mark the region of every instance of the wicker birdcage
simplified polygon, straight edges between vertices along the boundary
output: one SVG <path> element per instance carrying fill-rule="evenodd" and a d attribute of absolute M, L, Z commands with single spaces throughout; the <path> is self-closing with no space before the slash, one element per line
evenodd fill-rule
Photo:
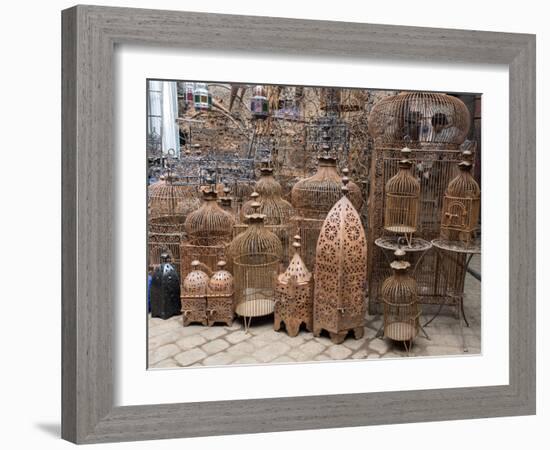
<path fill-rule="evenodd" d="M 206 308 L 208 325 L 210 326 L 217 322 L 224 322 L 228 327 L 232 325 L 234 314 L 234 279 L 230 272 L 225 269 L 226 262 L 221 259 L 218 263 L 218 270 L 212 274 L 208 283 L 207 290 L 207 306 Z"/>
<path fill-rule="evenodd" d="M 399 163 L 403 158 L 402 150 L 404 146 L 411 149 L 411 175 L 419 180 L 420 190 L 416 230 L 413 236 L 429 241 L 439 237 L 444 193 L 450 181 L 456 174 L 456 165 L 461 159 L 461 148 L 471 148 L 472 142 L 463 140 L 470 128 L 470 116 L 466 106 L 460 99 L 444 94 L 422 93 L 401 93 L 382 100 L 374 106 L 369 117 L 369 132 L 375 138 L 371 161 L 368 218 L 368 268 L 369 312 L 373 314 L 380 312 L 381 300 L 380 291 L 383 281 L 391 274 L 383 250 L 375 245 L 376 240 L 389 234 L 385 227 L 385 187 L 388 182 L 399 170 Z M 459 261 L 449 262 L 436 252 L 421 253 L 416 252 L 410 262 L 416 267 L 415 276 L 418 286 L 419 304 L 458 305 L 457 298 L 463 295 L 465 271 L 465 255 L 458 255 Z M 444 122 L 449 131 L 442 132 Z M 411 126 L 413 117 L 418 125 Z M 422 255 L 421 264 L 415 264 Z"/>
<path fill-rule="evenodd" d="M 332 342 L 338 344 L 343 342 L 349 330 L 353 330 L 355 339 L 361 339 L 364 333 L 366 286 L 367 250 L 365 232 L 358 212 L 348 197 L 347 177 L 343 177 L 343 196 L 333 207 L 328 214 L 320 231 L 316 252 L 314 303 L 314 335 L 318 337 L 323 329 L 329 332 Z"/>
<path fill-rule="evenodd" d="M 168 253 L 176 269 L 180 272 L 180 245 L 184 238 L 185 232 L 184 224 L 188 214 L 200 207 L 199 195 L 196 186 L 174 182 L 172 175 L 168 174 L 159 181 L 150 185 L 148 189 L 149 224 L 148 235 L 148 265 L 155 265 L 160 264 L 160 255 L 164 252 Z"/>
<path fill-rule="evenodd" d="M 448 240 L 455 241 L 459 241 L 469 244 L 474 241 L 479 219 L 480 210 L 481 194 L 480 187 L 471 174 L 472 165 L 470 152 L 464 152 L 462 157 L 466 158 L 458 164 L 459 170 L 459 174 L 449 183 L 443 201 L 441 221 L 441 237 Z"/>
<path fill-rule="evenodd" d="M 181 288 L 181 311 L 183 315 L 183 326 L 187 326 L 191 323 L 198 322 L 205 326 L 208 325 L 207 316 L 207 289 L 209 278 L 207 273 L 200 269 L 201 264 L 197 259 L 191 263 L 192 269 L 183 280 Z"/>
<path fill-rule="evenodd" d="M 278 236 L 281 241 L 283 248 L 283 263 L 287 264 L 289 260 L 290 237 L 292 230 L 290 220 L 294 214 L 294 210 L 291 204 L 282 198 L 282 188 L 279 182 L 275 178 L 273 174 L 273 169 L 268 162 L 264 161 L 260 170 L 261 175 L 255 185 L 255 192 L 251 194 L 251 199 L 243 205 L 240 212 L 241 222 L 236 228 L 236 231 L 242 231 L 246 225 L 244 222 L 244 217 L 252 213 L 252 204 L 256 202 L 260 203 L 259 213 L 265 215 L 264 226 Z"/>
<path fill-rule="evenodd" d="M 234 238 L 229 247 L 229 254 L 231 258 L 235 283 L 235 312 L 244 319 L 245 330 L 248 330 L 252 318 L 268 315 L 273 312 L 275 303 L 274 282 L 281 263 L 283 251 L 281 241 L 277 236 L 264 226 L 264 215 L 258 212 L 261 205 L 257 202 L 252 205 L 253 213 L 247 216 L 248 226 L 245 230 Z"/>
<path fill-rule="evenodd" d="M 214 272 L 216 268 L 218 261 L 227 259 L 227 247 L 231 241 L 233 229 L 235 222 L 234 216 L 229 212 L 221 208 L 217 202 L 216 186 L 208 179 L 209 186 L 204 192 L 204 201 L 200 208 L 188 216 L 185 225 L 187 238 L 180 246 L 181 258 L 181 279 L 185 277 L 192 260 L 199 260 Z"/>
<path fill-rule="evenodd" d="M 298 334 L 301 324 L 304 323 L 307 330 L 312 332 L 313 326 L 313 278 L 311 272 L 308 270 L 299 254 L 300 246 L 300 235 L 295 235 L 293 245 L 295 252 L 285 272 L 278 276 L 275 291 L 274 330 L 279 331 L 281 327 L 281 322 L 284 322 L 286 330 L 289 336 L 294 337 Z"/>
<path fill-rule="evenodd" d="M 328 213 L 341 197 L 341 186 L 342 180 L 337 171 L 335 158 L 322 156 L 318 158 L 319 163 L 317 172 L 311 177 L 298 181 L 291 190 L 291 201 L 296 214 L 291 221 L 292 234 L 297 234 L 301 235 L 302 257 L 307 267 L 314 269 L 317 242 L 320 230 Z M 349 199 L 358 212 L 362 207 L 363 201 L 361 190 L 355 183 L 351 182 L 347 185 L 349 189 Z M 344 176 L 348 175 L 348 169 L 342 169 Z"/>
<path fill-rule="evenodd" d="M 469 110 L 460 99 L 446 94 L 425 92 L 403 92 L 397 95 L 385 98 L 373 106 L 368 123 L 369 132 L 374 139 L 384 143 L 398 144 L 402 147 L 409 142 L 433 144 L 461 144 L 467 136 L 471 121 Z"/>
<path fill-rule="evenodd" d="M 384 229 L 391 233 L 404 236 L 410 246 L 413 233 L 416 232 L 417 226 L 418 212 L 420 193 L 420 183 L 416 177 L 411 172 L 412 163 L 409 159 L 404 159 L 399 162 L 399 170 L 396 175 L 389 179 L 385 187 L 385 196 Z"/>
<path fill-rule="evenodd" d="M 407 272 L 411 264 L 403 259 L 406 253 L 399 248 L 395 253 L 396 259 L 389 265 L 394 273 L 383 282 L 381 290 L 381 295 L 384 305 L 384 336 L 392 340 L 403 342 L 408 352 L 413 340 L 417 336 L 420 326 L 419 320 L 421 312 L 418 302 L 417 285 L 415 279 Z"/>

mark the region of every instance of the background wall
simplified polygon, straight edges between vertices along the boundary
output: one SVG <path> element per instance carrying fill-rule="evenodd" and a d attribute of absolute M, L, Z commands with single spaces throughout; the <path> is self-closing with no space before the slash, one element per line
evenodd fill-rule
<path fill-rule="evenodd" d="M 60 98 L 60 10 L 73 5 L 72 1 L 52 0 L 45 2 L 33 0 L 24 2 L 4 2 L 0 19 L 2 55 L 0 116 L 3 187 L 1 191 L 2 216 L 0 222 L 2 240 L 0 265 L 3 313 L 0 321 L 2 370 L 0 374 L 0 395 L 2 432 L 0 438 L 4 448 L 32 448 L 38 444 L 43 449 L 69 448 L 69 444 L 59 439 L 60 397 Z M 440 0 L 377 2 L 359 2 L 351 0 L 304 2 L 281 0 L 275 2 L 207 0 L 192 2 L 169 0 L 145 1 L 119 1 L 97 2 L 104 5 L 125 6 L 347 21 L 537 33 L 538 150 L 538 229 L 549 229 L 548 207 L 543 211 L 543 188 L 548 195 L 550 180 L 543 180 L 545 137 L 543 127 L 548 121 L 549 90 L 543 85 L 549 78 L 548 67 L 550 31 L 547 26 L 544 3 L 536 0 L 485 2 L 467 0 L 449 5 Z M 548 345 L 543 346 L 548 336 L 541 324 L 549 319 L 548 308 L 543 303 L 543 253 L 550 250 L 547 239 L 539 232 L 538 299 L 538 416 L 525 417 L 295 432 L 274 434 L 205 438 L 188 440 L 120 444 L 115 448 L 221 448 L 228 449 L 258 446 L 264 448 L 289 448 L 300 445 L 322 449 L 356 445 L 372 448 L 383 445 L 389 449 L 404 446 L 426 450 L 443 446 L 447 449 L 480 448 L 487 446 L 514 449 L 532 443 L 549 441 L 543 425 L 548 423 L 550 402 L 547 386 L 542 383 L 549 358 Z"/>

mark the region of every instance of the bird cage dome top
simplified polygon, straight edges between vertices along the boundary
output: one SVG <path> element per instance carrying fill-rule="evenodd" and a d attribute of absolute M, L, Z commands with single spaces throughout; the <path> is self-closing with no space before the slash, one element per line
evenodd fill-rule
<path fill-rule="evenodd" d="M 305 284 L 311 281 L 312 275 L 305 265 L 299 253 L 301 245 L 300 242 L 300 237 L 298 234 L 294 239 L 293 245 L 295 252 L 287 268 L 278 278 L 279 282 L 283 284 L 288 284 L 293 278 L 297 284 Z"/>
<path fill-rule="evenodd" d="M 395 175 L 387 181 L 385 188 L 387 194 L 392 194 L 396 195 L 417 197 L 420 192 L 420 182 L 411 172 L 412 162 L 407 159 L 402 159 L 398 164 L 399 170 L 396 175 Z"/>
<path fill-rule="evenodd" d="M 464 160 L 458 164 L 459 170 L 459 174 L 454 179 L 450 181 L 446 191 L 446 195 L 453 197 L 466 198 L 479 199 L 481 195 L 480 187 L 471 174 L 472 164 L 471 160 L 472 156 L 472 152 L 466 151 L 462 153 Z"/>
<path fill-rule="evenodd" d="M 214 245 L 223 242 L 229 242 L 235 222 L 235 220 L 232 214 L 222 209 L 217 202 L 217 194 L 215 185 L 210 182 L 210 187 L 204 191 L 204 201 L 199 209 L 188 215 L 185 224 L 186 231 L 191 242 L 194 241 L 201 245 Z"/>
<path fill-rule="evenodd" d="M 151 218 L 179 215 L 183 216 L 196 209 L 200 206 L 200 201 L 196 187 L 188 184 L 180 184 L 174 183 L 171 174 L 161 176 L 160 180 L 148 186 L 148 192 L 150 215 Z"/>
<path fill-rule="evenodd" d="M 280 239 L 272 232 L 264 226 L 265 215 L 258 212 L 261 204 L 255 201 L 252 205 L 253 213 L 246 215 L 246 219 L 249 225 L 246 230 L 235 237 L 231 243 L 229 249 L 229 254 L 234 258 L 238 258 L 242 256 L 248 256 L 253 257 L 257 255 L 271 255 L 278 259 L 282 258 L 283 251 Z"/>
<path fill-rule="evenodd" d="M 255 186 L 255 190 L 251 195 L 251 199 L 244 204 L 241 210 L 241 219 L 244 220 L 245 216 L 252 213 L 252 204 L 256 202 L 260 202 L 260 207 L 258 212 L 266 216 L 264 222 L 267 225 L 283 225 L 287 223 L 294 214 L 294 210 L 291 204 L 282 198 L 282 188 L 279 182 L 276 181 L 273 175 L 273 169 L 266 164 L 261 169 L 261 175 Z"/>
<path fill-rule="evenodd" d="M 234 281 L 233 277 L 229 271 L 225 270 L 226 262 L 222 260 L 217 263 L 218 269 L 210 278 L 208 285 L 208 290 L 213 293 L 232 293 L 234 288 Z"/>
<path fill-rule="evenodd" d="M 205 295 L 209 281 L 209 277 L 206 273 L 199 269 L 200 263 L 198 260 L 194 260 L 191 264 L 192 268 L 191 272 L 187 275 L 183 281 L 182 286 L 182 294 L 189 295 Z"/>
<path fill-rule="evenodd" d="M 396 258 L 389 264 L 393 271 L 393 274 L 385 280 L 382 286 L 381 292 L 386 302 L 393 304 L 408 304 L 417 299 L 417 285 L 415 280 L 408 274 L 408 270 L 411 266 L 409 262 L 403 259 L 407 253 L 401 249 L 399 249 L 394 252 Z"/>
<path fill-rule="evenodd" d="M 384 143 L 403 143 L 409 141 L 413 143 L 453 144 L 457 145 L 462 143 L 468 134 L 471 122 L 470 113 L 465 104 L 458 98 L 443 93 L 413 92 L 403 92 L 394 96 L 388 97 L 375 104 L 369 116 L 368 129 L 372 137 Z"/>
<path fill-rule="evenodd" d="M 342 179 L 338 174 L 336 167 L 336 158 L 324 155 L 318 158 L 319 163 L 317 172 L 311 177 L 298 181 L 293 187 L 291 193 L 291 198 L 292 204 L 298 214 L 307 218 L 316 218 L 323 219 L 330 210 L 341 197 L 341 187 Z M 363 203 L 361 191 L 359 187 L 354 183 L 350 181 L 348 186 L 349 194 L 349 199 L 356 210 L 360 210 Z M 348 170 L 343 168 L 343 173 L 347 176 Z"/>

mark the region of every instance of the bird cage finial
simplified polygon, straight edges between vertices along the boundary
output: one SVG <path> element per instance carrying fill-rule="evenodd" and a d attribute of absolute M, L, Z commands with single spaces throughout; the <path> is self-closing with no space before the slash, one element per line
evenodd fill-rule
<path fill-rule="evenodd" d="M 349 193 L 349 189 L 348 185 L 350 181 L 349 177 L 347 176 L 349 172 L 349 168 L 345 168 L 341 170 L 344 175 L 342 178 L 342 182 L 343 186 L 342 187 L 342 191 L 343 195 L 347 197 Z"/>

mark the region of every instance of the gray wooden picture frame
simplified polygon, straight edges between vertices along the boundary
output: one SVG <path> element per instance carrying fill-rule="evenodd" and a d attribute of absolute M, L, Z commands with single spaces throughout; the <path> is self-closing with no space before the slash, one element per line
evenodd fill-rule
<path fill-rule="evenodd" d="M 86 443 L 249 433 L 535 414 L 535 35 L 350 23 L 88 6 L 78 6 L 62 11 L 62 404 L 62 438 L 78 443 Z M 509 384 L 498 386 L 334 395 L 115 407 L 113 401 L 113 321 L 115 286 L 113 264 L 115 195 L 113 177 L 117 149 L 113 146 L 114 45 L 126 43 L 211 50 L 221 50 L 282 55 L 314 55 L 329 58 L 381 58 L 481 64 L 504 64 L 509 67 L 510 107 L 510 171 Z"/>

